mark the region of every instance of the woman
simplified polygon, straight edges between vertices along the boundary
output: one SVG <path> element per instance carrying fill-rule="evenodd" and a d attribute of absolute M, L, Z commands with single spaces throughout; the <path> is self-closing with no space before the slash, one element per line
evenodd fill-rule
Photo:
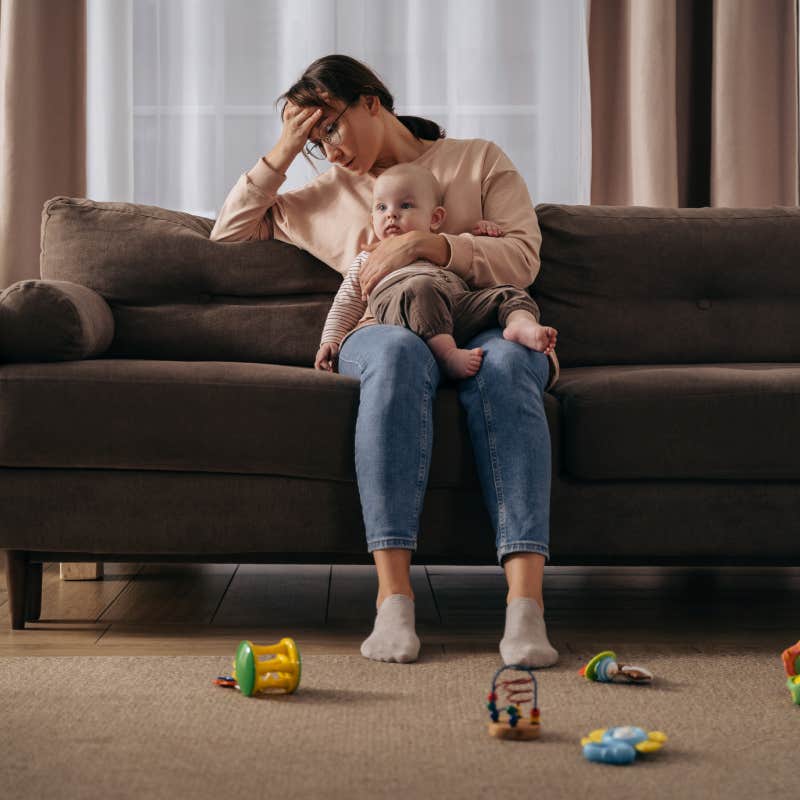
<path fill-rule="evenodd" d="M 538 274 L 541 236 L 527 187 L 509 159 L 496 144 L 482 139 L 449 140 L 434 121 L 395 116 L 393 96 L 369 67 L 346 55 L 332 55 L 316 60 L 284 95 L 283 127 L 277 146 L 238 179 L 225 201 L 210 237 L 219 241 L 275 238 L 302 247 L 343 275 L 361 248 L 372 252 L 359 277 L 366 296 L 386 274 L 422 258 L 458 274 L 474 289 L 508 283 L 525 289 Z M 367 313 L 341 343 L 338 372 L 361 379 L 355 442 L 356 471 L 369 552 L 373 553 L 379 581 L 374 630 L 361 647 L 362 655 L 377 660 L 407 662 L 416 660 L 420 644 L 415 632 L 410 566 L 430 466 L 433 399 L 441 378 L 435 359 L 421 338 L 404 327 L 377 324 Z M 542 393 L 557 377 L 557 359 L 503 338 L 499 327 L 477 334 L 464 348 L 483 347 L 484 357 L 479 373 L 458 383 L 459 400 L 465 410 L 482 489 L 495 529 L 498 558 L 508 581 L 505 633 L 499 647 L 504 662 L 541 667 L 554 664 L 559 656 L 548 640 L 543 615 L 542 579 L 545 560 L 549 555 L 550 441 Z M 442 234 L 413 231 L 378 242 L 371 229 L 370 210 L 373 181 L 389 166 L 416 161 L 434 172 L 444 188 L 447 217 Z M 298 190 L 277 194 L 289 166 L 300 152 L 328 160 L 335 166 Z M 504 238 L 476 237 L 468 233 L 476 219 L 495 220 L 505 232 Z"/>

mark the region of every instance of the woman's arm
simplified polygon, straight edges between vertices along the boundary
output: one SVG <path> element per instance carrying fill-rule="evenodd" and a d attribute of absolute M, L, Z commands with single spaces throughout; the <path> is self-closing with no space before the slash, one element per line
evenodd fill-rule
<path fill-rule="evenodd" d="M 369 244 L 364 246 L 364 251 L 371 255 L 362 267 L 359 275 L 362 299 L 365 300 L 380 280 L 391 272 L 418 261 L 424 260 L 443 267 L 450 258 L 448 241 L 441 235 L 422 231 L 409 231 L 403 234 Z"/>
<path fill-rule="evenodd" d="M 288 100 L 282 112 L 283 126 L 277 144 L 266 158 L 262 157 L 250 171 L 242 174 L 225 201 L 210 234 L 210 239 L 217 241 L 240 241 L 275 238 L 276 230 L 273 217 L 269 210 L 275 202 L 279 188 L 286 179 L 286 170 L 300 152 L 311 131 L 320 118 L 321 109 L 312 107 L 300 108 Z"/>
<path fill-rule="evenodd" d="M 494 221 L 504 232 L 503 238 L 479 236 L 468 233 L 454 234 L 446 233 L 440 234 L 450 244 L 450 255 L 444 267 L 457 273 L 473 288 L 485 288 L 502 284 L 509 284 L 526 289 L 538 275 L 540 264 L 541 233 L 535 211 L 525 182 L 511 161 L 498 145 L 489 142 L 482 170 L 481 193 L 483 218 Z"/>
<path fill-rule="evenodd" d="M 431 262 L 436 265 L 445 267 L 451 259 L 451 249 L 449 241 L 442 234 L 420 232 L 415 242 L 414 256 L 415 260 L 426 260 Z"/>
<path fill-rule="evenodd" d="M 277 147 L 267 156 L 262 158 L 248 171 L 242 174 L 228 195 L 220 211 L 210 234 L 210 240 L 232 242 L 273 238 L 274 233 L 269 211 L 270 207 L 274 204 L 280 187 L 286 179 L 285 170 L 292 161 L 284 151 L 279 151 Z"/>

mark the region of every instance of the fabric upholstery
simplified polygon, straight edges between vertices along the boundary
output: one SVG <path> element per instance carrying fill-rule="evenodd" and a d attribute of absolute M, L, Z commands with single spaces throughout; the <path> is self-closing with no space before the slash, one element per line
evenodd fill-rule
<path fill-rule="evenodd" d="M 194 302 L 147 304 L 111 304 L 115 320 L 115 337 L 107 353 L 108 358 L 166 359 L 197 361 L 207 360 L 253 362 L 312 367 L 327 314 L 334 294 L 309 294 L 255 297 L 209 296 L 205 302 Z"/>
<path fill-rule="evenodd" d="M 84 198 L 55 197 L 47 201 L 42 212 L 41 241 L 41 277 L 72 281 L 88 286 L 103 295 L 110 303 L 137 304 L 188 302 L 206 303 L 213 296 L 226 295 L 242 298 L 265 296 L 336 292 L 341 281 L 340 275 L 309 254 L 292 245 L 274 240 L 231 243 L 211 241 L 208 237 L 214 221 L 187 213 L 140 204 L 96 201 Z"/>
<path fill-rule="evenodd" d="M 101 355 L 108 349 L 114 335 L 114 318 L 108 305 L 98 293 L 83 285 L 60 280 L 23 280 L 11 285 L 0 294 L 0 362 L 47 362 L 89 358 Z"/>
<path fill-rule="evenodd" d="M 565 469 L 572 477 L 592 480 L 649 479 L 800 480 L 800 461 L 797 456 L 800 432 L 800 364 L 739 363 L 735 364 L 618 366 L 571 368 L 562 370 L 561 379 L 553 390 L 560 401 Z"/>
<path fill-rule="evenodd" d="M 558 328 L 558 354 L 562 367 L 616 364 L 653 364 L 735 362 L 791 362 L 800 354 L 800 271 L 797 267 L 797 254 L 800 250 L 800 208 L 739 209 L 729 208 L 682 209 L 634 207 L 541 205 L 536 208 L 542 231 L 541 272 L 530 289 L 541 310 L 542 323 Z"/>
<path fill-rule="evenodd" d="M 219 242 L 208 239 L 214 221 L 187 213 L 134 203 L 100 202 L 84 198 L 52 197 L 42 211 L 41 276 L 78 282 L 95 290 L 108 301 L 117 324 L 108 357 L 236 361 L 312 366 L 325 319 L 342 276 L 303 250 L 280 241 Z"/>
<path fill-rule="evenodd" d="M 240 561 L 373 564 L 367 549 L 356 484 L 249 474 L 136 470 L 56 469 L 4 469 L 0 470 L 0 503 L 5 511 L 0 540 L 1 548 L 111 556 L 97 560 L 114 561 L 117 554 L 178 555 L 187 560 Z M 570 481 L 554 478 L 551 508 L 551 557 L 553 563 L 774 563 L 798 563 L 797 537 L 793 535 L 800 512 L 800 493 L 795 482 L 687 481 Z M 429 488 L 423 508 L 415 563 L 496 564 L 494 533 L 479 489 Z"/>
<path fill-rule="evenodd" d="M 356 379 L 313 369 L 266 364 L 103 359 L 59 364 L 10 364 L 0 369 L 0 467 L 19 467 L 140 469 L 264 474 L 336 482 L 355 482 L 354 440 L 359 391 Z M 429 485 L 479 487 L 466 424 L 454 386 L 443 385 L 436 396 L 434 444 Z M 547 396 L 547 412 L 553 426 L 559 408 L 555 398 Z"/>

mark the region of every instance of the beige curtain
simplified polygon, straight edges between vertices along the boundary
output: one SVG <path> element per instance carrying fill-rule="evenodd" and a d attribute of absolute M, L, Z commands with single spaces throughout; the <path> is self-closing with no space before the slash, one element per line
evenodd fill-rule
<path fill-rule="evenodd" d="M 751 206 L 794 205 L 798 203 L 798 66 L 796 0 L 591 0 L 589 46 L 592 111 L 592 203 L 667 206 Z"/>
<path fill-rule="evenodd" d="M 0 289 L 20 280 L 39 277 L 40 229 L 42 207 L 45 200 L 55 195 L 84 196 L 86 191 L 85 168 L 85 0 L 0 0 L 0 190 Z"/>

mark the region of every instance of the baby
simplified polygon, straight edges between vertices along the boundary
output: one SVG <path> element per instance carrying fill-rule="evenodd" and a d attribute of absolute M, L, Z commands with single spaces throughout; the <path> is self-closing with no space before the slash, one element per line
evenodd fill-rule
<path fill-rule="evenodd" d="M 457 274 L 426 261 L 418 261 L 389 273 L 376 284 L 366 302 L 362 300 L 359 271 L 370 255 L 362 250 L 351 265 L 335 297 L 324 327 L 314 367 L 331 371 L 342 340 L 362 316 L 367 305 L 378 323 L 404 325 L 426 341 L 444 374 L 453 379 L 469 378 L 481 368 L 483 348 L 463 349 L 462 345 L 482 330 L 500 325 L 505 339 L 518 342 L 532 349 L 547 353 L 555 348 L 557 332 L 553 327 L 539 325 L 539 308 L 526 291 L 507 284 L 473 291 Z M 396 165 L 381 173 L 374 186 L 371 220 L 376 236 L 381 240 L 414 230 L 435 232 L 441 228 L 446 215 L 441 184 L 429 169 L 412 163 Z M 502 236 L 503 232 L 494 222 L 479 220 L 470 232 L 474 235 Z"/>

